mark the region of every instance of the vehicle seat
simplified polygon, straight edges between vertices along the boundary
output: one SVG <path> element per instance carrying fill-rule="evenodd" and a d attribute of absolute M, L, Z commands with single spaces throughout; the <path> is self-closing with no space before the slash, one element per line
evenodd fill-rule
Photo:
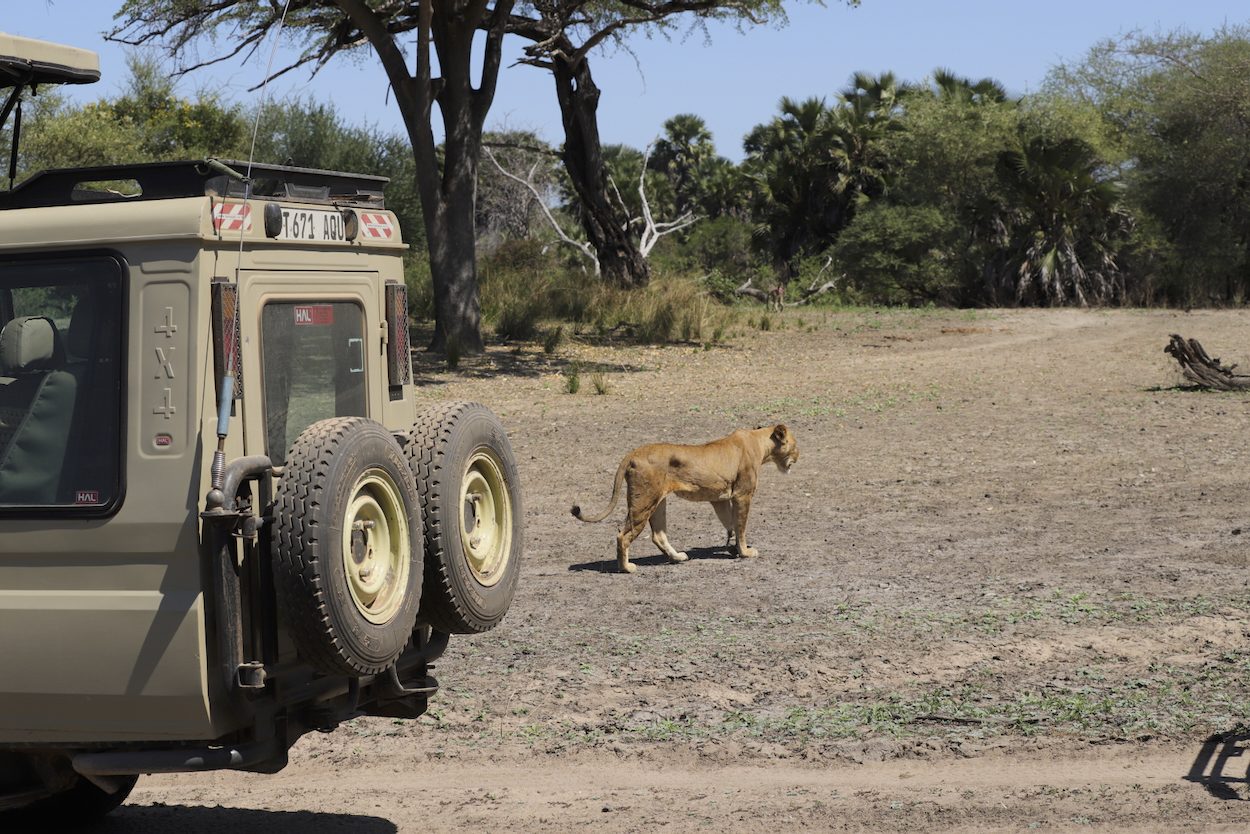
<path fill-rule="evenodd" d="M 55 324 L 46 317 L 30 316 L 11 320 L 0 331 L 0 505 L 48 505 L 56 503 L 62 465 L 68 440 L 78 385 L 76 376 L 64 370 L 65 350 Z"/>
<path fill-rule="evenodd" d="M 91 296 L 84 294 L 74 307 L 64 338 L 66 357 L 67 362 L 82 361 L 90 358 L 93 335 L 93 330 L 96 324 L 96 306 Z"/>

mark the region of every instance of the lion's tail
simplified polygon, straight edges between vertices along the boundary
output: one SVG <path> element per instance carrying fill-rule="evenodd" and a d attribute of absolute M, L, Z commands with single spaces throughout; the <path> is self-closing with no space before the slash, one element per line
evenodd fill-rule
<path fill-rule="evenodd" d="M 584 522 L 599 522 L 612 513 L 618 503 L 625 474 L 630 458 L 626 457 L 619 466 L 615 478 L 613 491 L 609 505 L 602 513 L 594 517 L 583 517 L 581 506 L 577 505 L 573 506 L 571 511 L 573 516 Z"/>

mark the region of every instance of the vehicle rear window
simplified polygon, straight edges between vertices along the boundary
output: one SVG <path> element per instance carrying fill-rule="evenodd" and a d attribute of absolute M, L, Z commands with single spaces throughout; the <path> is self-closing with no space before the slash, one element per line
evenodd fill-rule
<path fill-rule="evenodd" d="M 96 514 L 108 513 L 120 501 L 121 477 L 122 303 L 123 266 L 111 256 L 60 260 L 0 261 L 0 513 L 44 511 Z"/>
<path fill-rule="evenodd" d="M 267 453 L 277 466 L 284 462 L 288 452 L 301 432 L 315 421 L 340 416 L 367 416 L 363 310 L 353 302 L 284 302 L 265 303 L 261 317 L 262 365 L 267 426 Z"/>

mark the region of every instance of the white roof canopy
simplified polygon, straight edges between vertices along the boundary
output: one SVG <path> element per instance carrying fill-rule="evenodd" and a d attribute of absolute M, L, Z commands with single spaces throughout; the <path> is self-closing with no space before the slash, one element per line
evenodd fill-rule
<path fill-rule="evenodd" d="M 0 88 L 38 84 L 63 83 L 80 84 L 93 83 L 99 80 L 100 76 L 98 55 L 93 51 L 0 33 Z"/>

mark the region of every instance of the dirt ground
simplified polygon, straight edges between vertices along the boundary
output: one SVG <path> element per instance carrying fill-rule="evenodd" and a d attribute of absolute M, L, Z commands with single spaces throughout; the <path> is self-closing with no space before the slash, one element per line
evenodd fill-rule
<path fill-rule="evenodd" d="M 227 773 L 147 777 L 101 831 L 401 832 L 471 830 L 542 831 L 1246 831 L 1250 825 L 1246 719 L 1250 712 L 1248 394 L 1214 394 L 1187 387 L 1163 349 L 1171 332 L 1194 338 L 1227 363 L 1250 359 L 1250 312 L 1178 311 L 787 311 L 764 332 L 742 320 L 722 345 L 649 347 L 576 342 L 553 354 L 502 346 L 450 373 L 423 359 L 420 402 L 467 398 L 488 403 L 508 427 L 523 481 L 526 525 L 524 575 L 510 615 L 492 634 L 456 638 L 436 671 L 443 688 L 421 720 L 363 719 L 299 742 L 287 770 L 272 776 Z M 790 475 L 764 470 L 748 528 L 757 559 L 733 559 L 710 507 L 670 500 L 668 535 L 691 560 L 670 565 L 644 536 L 634 545 L 636 575 L 615 573 L 614 538 L 623 510 L 595 526 L 571 518 L 570 505 L 602 510 L 620 457 L 647 442 L 701 443 L 749 425 L 781 422 L 797 433 L 802 457 Z M 562 371 L 571 359 L 582 363 L 581 391 L 569 395 Z M 605 395 L 591 382 L 602 370 Z"/>

